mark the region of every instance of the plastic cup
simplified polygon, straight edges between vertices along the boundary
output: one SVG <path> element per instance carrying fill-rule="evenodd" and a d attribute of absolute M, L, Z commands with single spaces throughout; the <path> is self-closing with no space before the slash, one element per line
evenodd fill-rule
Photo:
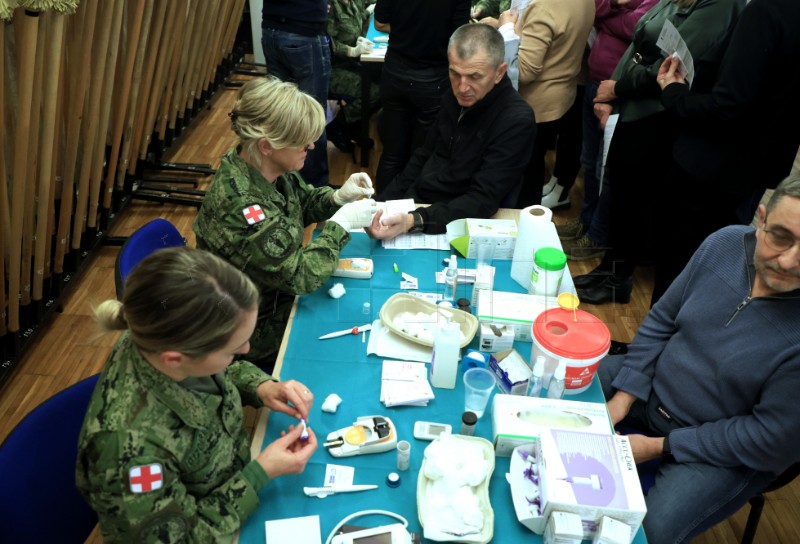
<path fill-rule="evenodd" d="M 482 417 L 489 399 L 496 383 L 494 374 L 489 370 L 482 368 L 473 368 L 466 371 L 463 378 L 465 386 L 465 411 L 469 411 L 475 413 L 478 418 Z"/>
<path fill-rule="evenodd" d="M 481 241 L 477 243 L 476 252 L 476 269 L 480 269 L 486 266 L 492 266 L 494 255 L 495 246 L 494 242 L 486 241 Z"/>

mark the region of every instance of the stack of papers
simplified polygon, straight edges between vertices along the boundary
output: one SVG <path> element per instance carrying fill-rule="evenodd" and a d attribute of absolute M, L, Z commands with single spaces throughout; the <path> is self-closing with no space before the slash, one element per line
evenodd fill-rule
<path fill-rule="evenodd" d="M 435 397 L 427 377 L 426 363 L 389 360 L 383 360 L 380 401 L 387 407 L 407 405 L 414 406 L 426 406 L 429 400 Z"/>

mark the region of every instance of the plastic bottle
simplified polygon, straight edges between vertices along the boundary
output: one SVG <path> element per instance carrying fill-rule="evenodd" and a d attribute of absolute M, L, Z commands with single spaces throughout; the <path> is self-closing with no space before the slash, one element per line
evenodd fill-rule
<path fill-rule="evenodd" d="M 547 391 L 547 398 L 556 399 L 560 399 L 563 397 L 565 388 L 566 364 L 562 359 L 558 364 L 549 383 Z"/>
<path fill-rule="evenodd" d="M 545 247 L 536 251 L 534 255 L 534 262 L 531 274 L 531 282 L 529 288 L 529 294 L 548 296 L 557 296 L 567 259 L 565 253 L 561 250 L 557 248 Z"/>
<path fill-rule="evenodd" d="M 457 257 L 453 254 L 450 258 L 448 267 L 446 271 L 445 280 L 446 288 L 445 299 L 449 299 L 454 301 L 457 300 L 458 270 L 457 267 Z"/>
<path fill-rule="evenodd" d="M 528 396 L 536 397 L 540 397 L 543 384 L 543 377 L 546 358 L 540 354 L 536 359 L 529 385 Z"/>
<path fill-rule="evenodd" d="M 439 326 L 434 333 L 433 355 L 430 370 L 430 380 L 432 387 L 454 389 L 456 381 L 459 361 L 461 337 L 459 324 L 447 322 Z"/>

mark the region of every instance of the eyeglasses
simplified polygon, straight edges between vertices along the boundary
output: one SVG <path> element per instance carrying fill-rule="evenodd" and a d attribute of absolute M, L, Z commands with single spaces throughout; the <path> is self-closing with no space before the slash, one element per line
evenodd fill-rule
<path fill-rule="evenodd" d="M 764 242 L 772 249 L 778 251 L 786 251 L 792 248 L 795 244 L 799 244 L 800 240 L 792 236 L 781 231 L 776 231 L 765 228 L 761 230 L 765 233 Z M 766 226 L 766 217 L 763 224 Z"/>

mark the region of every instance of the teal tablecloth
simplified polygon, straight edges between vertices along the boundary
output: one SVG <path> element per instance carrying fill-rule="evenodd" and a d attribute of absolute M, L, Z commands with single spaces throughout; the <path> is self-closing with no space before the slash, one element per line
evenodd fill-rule
<path fill-rule="evenodd" d="M 367 323 L 377 318 L 381 305 L 399 290 L 400 273 L 394 273 L 393 266 L 418 278 L 420 291 L 443 292 L 444 286 L 435 284 L 434 272 L 443 268 L 442 261 L 447 253 L 427 250 L 400 251 L 383 249 L 379 242 L 357 233 L 342 253 L 343 257 L 372 257 L 376 275 L 370 280 L 332 278 L 318 291 L 303 297 L 299 301 L 281 371 L 281 378 L 301 380 L 314 392 L 316 401 L 309 421 L 321 442 L 329 432 L 351 425 L 361 415 L 383 415 L 391 418 L 397 427 L 398 437 L 411 443 L 411 469 L 401 473 L 402 482 L 398 488 L 385 486 L 386 475 L 396 470 L 396 451 L 336 459 L 320 445 L 303 474 L 279 477 L 260 492 L 261 505 L 240 531 L 240 542 L 247 544 L 265 544 L 264 521 L 311 515 L 320 515 L 323 542 L 336 524 L 347 515 L 366 509 L 388 510 L 406 517 L 412 530 L 422 533 L 417 513 L 416 490 L 418 471 L 427 442 L 413 438 L 413 424 L 418 420 L 450 423 L 458 433 L 464 399 L 463 382 L 458 378 L 455 390 L 433 389 L 436 397 L 427 407 L 384 407 L 379 400 L 382 357 L 368 356 L 361 336 L 347 336 L 321 341 L 316 338 L 322 334 Z M 505 474 L 508 470 L 509 458 L 498 457 L 490 484 L 490 498 L 495 517 L 493 543 L 539 542 L 542 538 L 523 527 L 516 519 Z M 331 496 L 324 499 L 306 497 L 301 490 L 305 486 L 322 485 L 326 465 L 330 463 L 355 467 L 354 484 L 379 484 L 378 490 Z M 495 289 L 523 293 L 522 288 L 509 277 L 510 261 L 495 261 L 496 271 Z M 286 415 L 274 413 L 270 415 L 263 447 L 274 440 L 293 420 Z M 322 401 L 332 392 L 344 398 L 336 414 L 323 413 L 320 408 Z M 602 392 L 596 378 L 589 390 L 570 398 L 576 400 L 602 402 Z M 477 424 L 476 435 L 491 440 L 491 417 L 489 409 Z M 327 290 L 335 282 L 342 282 L 348 292 L 339 300 L 328 297 Z M 377 526 L 394 522 L 390 518 L 374 517 L 356 521 L 358 525 Z M 515 349 L 527 359 L 530 355 L 531 343 L 515 343 Z M 363 302 L 371 303 L 371 316 L 361 314 Z M 461 295 L 469 298 L 471 286 L 459 287 Z M 634 542 L 647 542 L 641 529 Z M 460 266 L 475 266 L 471 260 L 460 259 Z M 477 348 L 477 336 L 470 347 Z"/>

